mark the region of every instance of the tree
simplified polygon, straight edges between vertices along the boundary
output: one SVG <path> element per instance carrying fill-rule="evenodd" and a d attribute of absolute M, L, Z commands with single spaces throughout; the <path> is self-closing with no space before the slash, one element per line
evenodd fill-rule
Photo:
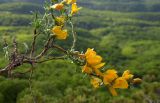
<path fill-rule="evenodd" d="M 104 71 L 103 67 L 105 64 L 101 56 L 97 54 L 95 50 L 88 48 L 86 52 L 85 53 L 81 53 L 80 51 L 75 50 L 77 40 L 77 36 L 75 31 L 74 24 L 72 21 L 73 18 L 81 8 L 80 9 L 77 5 L 76 0 L 64 0 L 60 2 L 56 0 L 52 0 L 51 2 L 45 4 L 44 9 L 45 7 L 45 13 L 41 16 L 37 11 L 34 15 L 34 18 L 32 24 L 34 30 L 33 31 L 33 39 L 30 47 L 27 45 L 25 45 L 26 49 L 25 53 L 20 52 L 18 43 L 15 37 L 13 39 L 12 46 L 13 44 L 12 48 L 9 48 L 7 42 L 4 38 L 4 50 L 6 55 L 5 56 L 9 58 L 9 62 L 7 66 L 6 66 L 0 70 L 0 75 L 2 75 L 10 78 L 13 77 L 19 77 L 24 74 L 29 73 L 30 73 L 30 79 L 29 77 L 31 95 L 34 96 L 32 92 L 31 82 L 31 78 L 33 74 L 34 69 L 36 69 L 35 64 L 43 63 L 49 61 L 57 59 L 68 59 L 72 60 L 72 62 L 79 66 L 82 66 L 82 72 L 90 76 L 91 78 L 91 83 L 93 87 L 98 88 L 103 85 L 107 87 L 113 96 L 117 95 L 116 89 L 118 88 L 125 89 L 129 88 L 129 84 L 141 83 L 141 79 L 137 78 L 133 79 L 133 74 L 131 74 L 129 70 L 123 71 L 125 72 L 121 75 L 123 76 L 118 76 L 118 74 L 116 70 L 112 69 L 105 69 Z M 56 41 L 61 41 L 67 39 L 68 35 L 68 33 L 67 26 L 70 25 L 73 39 L 71 47 L 67 49 L 56 43 Z M 43 36 L 45 40 L 45 44 L 40 52 L 35 49 L 39 47 L 37 42 L 39 37 L 40 37 Z M 30 66 L 27 71 L 20 72 L 16 72 L 16 71 L 20 65 L 21 66 L 25 64 L 29 64 Z M 55 49 L 59 50 L 58 54 L 54 54 L 50 55 L 48 51 Z"/>

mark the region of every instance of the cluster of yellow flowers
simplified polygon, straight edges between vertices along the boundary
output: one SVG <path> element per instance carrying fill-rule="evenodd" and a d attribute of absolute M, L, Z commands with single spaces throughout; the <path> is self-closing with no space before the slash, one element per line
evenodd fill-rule
<path fill-rule="evenodd" d="M 85 59 L 86 63 L 83 67 L 82 70 L 83 73 L 86 73 L 92 77 L 91 79 L 91 83 L 95 88 L 99 88 L 101 85 L 105 85 L 109 90 L 113 96 L 116 96 L 117 94 L 116 90 L 114 89 L 118 88 L 122 89 L 126 89 L 129 87 L 129 83 L 140 83 L 141 81 L 141 79 L 140 78 L 136 78 L 134 79 L 132 74 L 131 74 L 129 70 L 123 71 L 125 72 L 121 75 L 123 76 L 118 76 L 117 71 L 113 69 L 107 69 L 107 70 L 103 72 L 102 69 L 106 63 L 102 62 L 102 57 L 96 53 L 93 49 L 88 48 L 85 54 L 79 54 L 79 56 L 83 56 L 83 59 Z M 65 16 L 64 15 L 60 15 L 62 16 L 54 17 L 55 21 L 55 25 L 52 29 L 51 31 L 53 34 L 57 39 L 66 39 L 68 34 L 67 31 L 67 29 L 64 29 L 64 25 L 67 20 Z M 63 0 L 62 2 L 54 4 L 50 8 L 55 10 L 60 11 L 65 9 L 65 5 L 71 5 L 71 10 L 69 14 L 70 15 L 72 16 L 80 10 L 82 8 L 78 8 L 76 2 L 76 0 Z"/>
<path fill-rule="evenodd" d="M 56 17 L 55 18 L 55 25 L 57 25 L 53 27 L 51 31 L 56 38 L 59 39 L 66 39 L 68 34 L 66 29 L 63 29 L 66 19 L 66 17 L 61 15 L 62 16 Z M 78 8 L 76 2 L 76 0 L 64 0 L 59 3 L 57 3 L 49 7 L 52 9 L 60 11 L 65 9 L 65 7 L 64 9 L 65 5 L 70 5 L 71 3 L 71 10 L 70 14 L 73 15 L 77 13 L 81 8 Z"/>
<path fill-rule="evenodd" d="M 64 7 L 65 5 L 63 4 L 69 4 L 67 5 L 72 4 L 71 9 L 71 13 L 72 15 L 78 12 L 81 8 L 78 8 L 76 2 L 76 0 L 64 0 L 61 2 L 53 5 L 50 7 L 57 10 L 61 10 L 65 8 Z"/>
<path fill-rule="evenodd" d="M 95 88 L 99 88 L 101 85 L 105 85 L 109 90 L 113 96 L 116 96 L 117 94 L 116 90 L 114 89 L 118 88 L 123 89 L 127 89 L 129 85 L 129 81 L 131 83 L 140 83 L 142 79 L 138 78 L 133 79 L 133 75 L 131 74 L 129 70 L 124 71 L 124 73 L 119 77 L 116 70 L 112 69 L 109 69 L 104 72 L 103 73 L 101 69 L 105 64 L 106 63 L 102 63 L 102 57 L 96 54 L 96 52 L 92 49 L 88 48 L 85 54 L 84 53 L 86 61 L 86 63 L 84 67 L 83 65 L 82 72 L 89 74 L 89 75 L 93 77 L 91 79 L 91 83 Z"/>

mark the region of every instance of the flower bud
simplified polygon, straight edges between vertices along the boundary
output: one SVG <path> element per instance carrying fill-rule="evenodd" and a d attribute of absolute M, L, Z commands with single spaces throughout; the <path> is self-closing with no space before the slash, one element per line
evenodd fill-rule
<path fill-rule="evenodd" d="M 138 78 L 134 78 L 136 79 L 133 79 L 132 83 L 133 81 L 133 84 L 138 84 L 142 83 L 142 79 Z"/>

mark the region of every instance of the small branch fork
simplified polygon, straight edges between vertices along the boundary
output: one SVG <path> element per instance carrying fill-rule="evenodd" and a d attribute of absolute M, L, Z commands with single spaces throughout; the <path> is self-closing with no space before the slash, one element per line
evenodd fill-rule
<path fill-rule="evenodd" d="M 81 56 L 84 54 L 80 54 L 77 50 L 76 52 L 74 49 L 76 45 L 77 38 L 76 37 L 76 33 L 74 30 L 74 26 L 71 20 L 70 21 L 71 28 L 72 32 L 73 40 L 70 50 L 66 50 L 62 47 L 58 45 L 56 45 L 54 40 L 55 40 L 56 37 L 54 36 L 50 36 L 50 31 L 49 31 L 53 24 L 49 22 L 48 18 L 50 18 L 50 12 L 47 10 L 43 18 L 41 19 L 38 18 L 38 13 L 36 13 L 34 22 L 32 23 L 34 27 L 33 34 L 33 39 L 31 43 L 30 50 L 28 50 L 28 45 L 26 53 L 21 53 L 19 49 L 18 48 L 18 44 L 15 37 L 14 36 L 12 44 L 13 50 L 11 50 L 10 56 L 8 56 L 8 49 L 8 45 L 6 40 L 4 40 L 4 50 L 6 53 L 6 57 L 7 55 L 9 58 L 9 62 L 4 68 L 0 68 L 0 75 L 3 76 L 11 78 L 12 77 L 20 77 L 25 74 L 28 73 L 30 73 L 29 80 L 29 88 L 31 92 L 31 94 L 33 98 L 33 102 L 36 103 L 37 103 L 37 101 L 32 90 L 32 80 L 33 72 L 35 68 L 35 64 L 38 64 L 43 63 L 49 61 L 60 59 L 65 59 L 69 58 L 70 59 L 75 63 L 82 65 L 83 62 L 85 62 L 84 58 Z M 38 54 L 36 51 L 37 39 L 40 34 L 44 34 L 49 36 L 48 37 L 40 53 Z M 51 50 L 55 50 L 53 49 L 57 49 L 62 56 L 53 56 L 46 58 L 45 57 L 49 54 L 48 51 Z M 22 72 L 17 72 L 13 70 L 19 69 L 17 68 L 25 64 L 29 64 L 31 67 L 26 70 Z M 51 16 L 54 21 L 55 19 L 55 15 L 54 17 L 53 12 L 51 9 Z M 45 21 L 45 25 L 43 24 Z M 56 25 L 55 23 L 54 25 Z"/>
<path fill-rule="evenodd" d="M 35 29 L 34 31 L 34 35 L 33 40 L 31 45 L 31 49 L 29 54 L 23 54 L 18 51 L 18 44 L 15 37 L 14 39 L 13 37 L 13 49 L 11 55 L 9 59 L 10 60 L 7 66 L 1 69 L 0 70 L 0 75 L 8 77 L 12 77 L 14 73 L 15 76 L 23 74 L 34 71 L 30 69 L 22 73 L 18 73 L 14 72 L 13 74 L 13 70 L 14 70 L 18 67 L 23 65 L 24 64 L 30 64 L 31 66 L 31 68 L 34 64 L 38 64 L 53 60 L 58 59 L 66 59 L 67 56 L 70 55 L 78 57 L 80 55 L 76 53 L 74 55 L 73 51 L 72 53 L 70 53 L 66 50 L 60 46 L 55 44 L 54 42 L 55 38 L 56 37 L 52 37 L 54 36 L 48 38 L 48 39 L 44 45 L 43 49 L 42 50 L 39 54 L 35 56 L 35 52 L 36 48 L 35 50 L 37 36 L 39 35 Z M 42 58 L 46 55 L 47 55 L 48 50 L 50 50 L 51 49 L 55 49 L 59 50 L 62 54 L 64 54 L 63 56 L 53 57 L 48 58 L 44 59 Z M 72 49 L 75 47 L 76 37 L 74 36 L 74 40 L 73 44 Z M 73 26 L 73 24 L 71 25 Z M 71 28 L 73 29 L 73 27 Z M 74 35 L 76 34 L 72 34 Z M 6 42 L 5 43 L 6 45 Z"/>
<path fill-rule="evenodd" d="M 38 17 L 38 13 L 36 13 L 34 22 L 33 23 L 34 28 L 33 33 L 33 38 L 31 43 L 30 50 L 25 53 L 21 53 L 18 49 L 18 44 L 15 37 L 13 39 L 13 50 L 11 50 L 12 52 L 10 53 L 9 62 L 4 68 L 0 68 L 0 75 L 8 77 L 12 77 L 14 73 L 14 76 L 16 72 L 12 72 L 18 67 L 23 65 L 24 64 L 30 64 L 31 66 L 31 68 L 36 64 L 42 63 L 56 59 L 66 59 L 67 56 L 69 58 L 74 61 L 72 62 L 76 62 L 80 59 L 82 59 L 79 52 L 78 53 L 74 50 L 76 45 L 77 38 L 76 37 L 76 33 L 74 30 L 74 26 L 71 19 L 69 20 L 69 24 L 70 22 L 72 32 L 73 40 L 70 50 L 66 50 L 62 47 L 58 45 L 56 45 L 54 40 L 55 40 L 56 37 L 52 36 L 51 37 L 49 33 L 47 28 L 45 32 L 43 31 L 42 33 L 41 29 L 44 29 L 43 25 L 43 21 L 44 23 L 46 19 L 39 19 Z M 37 39 L 40 34 L 42 34 L 43 33 L 48 34 L 48 37 L 43 47 L 41 52 L 38 55 L 36 51 Z M 49 50 L 53 50 L 55 49 L 59 50 L 61 54 L 64 54 L 61 56 L 53 56 L 49 58 L 44 58 L 49 54 L 48 52 Z M 21 73 L 17 73 L 17 75 L 22 74 L 24 74 L 30 72 L 30 73 L 34 70 L 30 70 L 30 69 L 25 72 Z M 5 39 L 4 42 L 4 47 L 8 47 L 7 41 Z M 53 11 L 51 11 L 51 15 L 52 19 L 55 19 L 55 15 L 54 17 Z M 44 17 L 46 17 L 47 21 L 50 15 L 45 14 Z M 48 21 L 47 23 L 46 25 L 50 25 L 50 23 Z M 6 55 L 8 52 L 6 49 L 7 52 Z M 76 60 L 76 61 L 74 60 L 75 58 Z M 84 61 L 79 61 L 82 62 Z"/>
<path fill-rule="evenodd" d="M 31 47 L 30 53 L 29 55 L 25 54 L 22 54 L 18 52 L 18 44 L 15 38 L 13 40 L 13 49 L 11 55 L 9 59 L 10 60 L 7 66 L 1 69 L 0 70 L 0 75 L 11 77 L 13 73 L 12 71 L 16 69 L 18 67 L 23 65 L 24 64 L 30 64 L 32 66 L 33 64 L 37 64 L 42 63 L 56 59 L 65 59 L 68 52 L 64 49 L 58 45 L 57 45 L 53 43 L 54 39 L 54 37 L 49 37 L 44 46 L 41 52 L 36 56 L 34 56 L 36 41 L 37 35 L 38 35 L 35 31 L 34 34 L 35 32 L 33 39 L 33 41 Z M 51 57 L 43 60 L 42 57 L 44 57 L 47 53 L 49 49 L 56 49 L 63 53 L 65 55 L 63 56 L 55 57 Z M 33 70 L 29 70 L 23 73 L 17 73 L 17 75 L 27 73 L 32 71 Z"/>
<path fill-rule="evenodd" d="M 68 51 L 61 47 L 62 46 L 57 45 L 54 43 L 55 37 L 51 36 L 47 39 L 41 52 L 40 52 L 37 56 L 35 52 L 36 48 L 36 42 L 37 38 L 39 35 L 40 34 L 38 30 L 35 27 L 33 34 L 33 38 L 30 49 L 30 52 L 28 53 L 23 54 L 19 52 L 18 48 L 18 44 L 15 37 L 13 39 L 13 49 L 11 55 L 10 53 L 9 61 L 8 65 L 3 68 L 0 68 L 0 75 L 8 77 L 12 77 L 14 75 L 12 74 L 17 75 L 24 74 L 32 71 L 33 70 L 29 70 L 23 73 L 19 73 L 15 74 L 16 72 L 13 73 L 13 69 L 14 70 L 18 67 L 23 65 L 24 64 L 30 64 L 32 67 L 32 65 L 42 63 L 56 59 L 66 59 L 67 56 L 71 56 L 79 57 L 79 54 L 73 52 L 74 50 L 77 39 L 76 38 L 76 32 L 74 30 L 74 26 L 71 20 L 70 22 L 72 30 L 73 39 L 73 43 L 71 47 L 71 50 L 68 50 Z M 63 54 L 65 55 L 57 57 L 52 57 L 44 59 L 45 55 L 47 55 L 47 52 L 51 49 L 56 49 L 58 50 Z M 4 46 L 8 45 L 7 44 L 7 41 L 5 39 Z"/>
<path fill-rule="evenodd" d="M 3 76 L 11 78 L 14 77 L 21 77 L 25 75 L 26 73 L 30 73 L 29 80 L 28 79 L 29 84 L 29 88 L 31 95 L 33 98 L 33 102 L 36 103 L 37 103 L 37 101 L 32 90 L 32 80 L 33 72 L 35 68 L 35 64 L 38 64 L 43 63 L 49 61 L 60 59 L 66 59 L 66 57 L 73 56 L 78 57 L 79 55 L 79 54 L 72 52 L 66 50 L 60 46 L 55 44 L 54 42 L 55 38 L 54 36 L 49 36 L 44 45 L 42 51 L 38 54 L 36 56 L 36 42 L 37 38 L 39 35 L 38 30 L 34 29 L 33 40 L 31 44 L 31 48 L 29 52 L 24 54 L 19 52 L 18 48 L 18 44 L 15 37 L 13 39 L 13 49 L 11 55 L 10 53 L 9 61 L 8 65 L 1 69 L 0 67 L 0 75 Z M 43 58 L 49 53 L 47 52 L 51 49 L 56 49 L 60 51 L 63 55 L 64 56 L 53 56 L 49 58 Z M 19 69 L 16 67 L 19 67 L 23 65 L 24 64 L 30 64 L 31 67 L 25 71 L 21 72 L 16 72 L 13 70 Z M 73 44 L 71 48 L 71 51 L 74 50 L 76 39 L 75 32 L 73 30 L 73 25 L 71 22 L 72 28 L 73 37 L 74 39 Z M 8 45 L 6 39 L 4 42 L 4 47 L 7 47 Z"/>

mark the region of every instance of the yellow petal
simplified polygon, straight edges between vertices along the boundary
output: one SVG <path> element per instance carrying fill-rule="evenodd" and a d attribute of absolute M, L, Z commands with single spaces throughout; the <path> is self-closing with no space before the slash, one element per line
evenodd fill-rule
<path fill-rule="evenodd" d="M 125 78 L 121 77 L 120 77 L 116 79 L 113 85 L 113 88 L 119 88 L 124 89 L 128 88 L 128 83 Z"/>
<path fill-rule="evenodd" d="M 85 54 L 86 57 L 95 56 L 96 54 L 96 53 L 93 49 L 89 48 L 88 48 Z"/>
<path fill-rule="evenodd" d="M 98 78 L 92 78 L 91 80 L 91 84 L 92 84 L 94 88 L 99 88 L 100 84 L 101 84 L 102 80 Z"/>
<path fill-rule="evenodd" d="M 62 10 L 64 7 L 65 6 L 61 3 L 57 3 L 57 4 L 52 5 L 50 8 L 58 10 Z"/>
<path fill-rule="evenodd" d="M 111 70 L 107 70 L 103 75 L 103 81 L 105 85 L 107 85 L 113 82 L 113 79 L 114 81 L 117 77 L 118 79 L 117 71 L 112 69 Z"/>
<path fill-rule="evenodd" d="M 60 34 L 58 34 L 56 38 L 59 39 L 66 39 L 68 34 L 67 35 L 67 30 L 63 30 Z"/>
<path fill-rule="evenodd" d="M 113 69 L 110 69 L 106 71 L 105 74 L 113 74 L 111 75 L 117 74 L 117 71 Z"/>
<path fill-rule="evenodd" d="M 91 74 L 92 72 L 92 68 L 87 66 L 87 63 L 84 67 L 83 65 L 82 72 L 85 73 Z"/>
<path fill-rule="evenodd" d="M 62 27 L 60 26 L 56 26 L 54 27 L 53 27 L 52 31 L 53 35 L 55 35 L 57 39 L 66 39 L 67 35 L 68 35 L 67 30 L 62 30 Z"/>
<path fill-rule="evenodd" d="M 96 55 L 96 52 L 92 49 L 88 48 L 85 54 L 87 63 L 93 66 L 100 64 L 102 60 L 102 57 L 98 55 Z"/>
<path fill-rule="evenodd" d="M 56 26 L 52 28 L 52 32 L 56 34 L 61 33 L 61 28 L 63 27 L 59 26 Z"/>
<path fill-rule="evenodd" d="M 78 8 L 76 3 L 73 3 L 71 9 L 71 14 L 74 14 L 78 12 L 81 8 Z"/>
<path fill-rule="evenodd" d="M 113 96 L 117 96 L 118 95 L 115 89 L 116 88 L 114 88 L 110 86 L 108 88 L 110 92 Z"/>
<path fill-rule="evenodd" d="M 131 71 L 128 70 L 124 71 L 123 75 L 121 76 L 127 80 L 134 78 L 133 77 L 133 75 L 129 72 Z"/>
<path fill-rule="evenodd" d="M 98 69 L 104 66 L 106 64 L 104 63 L 100 63 L 100 64 L 93 66 L 93 68 Z"/>
<path fill-rule="evenodd" d="M 102 59 L 102 57 L 98 55 L 94 55 L 96 56 L 91 56 L 86 58 L 88 63 L 91 65 L 96 65 L 101 63 Z"/>
<path fill-rule="evenodd" d="M 102 78 L 103 74 L 99 69 L 94 69 L 94 73 L 95 72 L 97 76 L 101 76 Z"/>
<path fill-rule="evenodd" d="M 119 76 L 117 75 L 103 75 L 103 81 L 105 85 L 107 85 L 113 82 L 113 80 L 114 80 Z"/>

